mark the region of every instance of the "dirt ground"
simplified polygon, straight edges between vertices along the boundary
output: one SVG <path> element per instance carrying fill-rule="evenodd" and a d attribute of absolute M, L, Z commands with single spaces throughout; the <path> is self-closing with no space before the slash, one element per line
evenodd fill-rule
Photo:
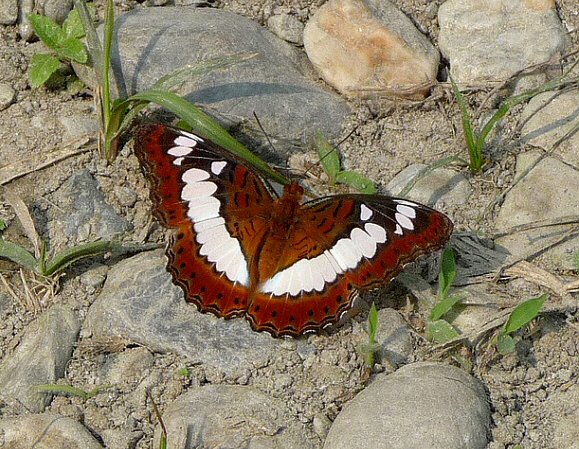
<path fill-rule="evenodd" d="M 16 103 L 0 113 L 0 139 L 4 160 L 0 161 L 0 167 L 32 158 L 32 167 L 42 166 L 48 152 L 67 146 L 83 149 L 70 157 L 10 181 L 3 186 L 20 197 L 29 208 L 39 232 L 46 237 L 48 211 L 52 206 L 52 194 L 76 171 L 85 167 L 99 180 L 101 190 L 117 213 L 133 223 L 135 236 L 142 235 L 148 221 L 136 221 L 149 207 L 147 190 L 139 167 L 128 146 L 112 165 L 107 165 L 99 156 L 94 142 L 80 136 L 63 136 L 60 117 L 96 116 L 92 93 L 86 89 L 72 95 L 61 89 L 29 89 L 26 71 L 36 44 L 28 44 L 18 39 L 16 27 L 0 27 L 0 81 L 10 84 L 18 92 Z M 495 354 L 489 346 L 433 351 L 423 343 L 418 345 L 416 359 L 443 360 L 454 364 L 462 357 L 473 361 L 472 372 L 488 386 L 493 407 L 493 447 L 512 447 L 516 444 L 538 448 L 552 448 L 556 430 L 554 425 L 561 410 L 547 398 L 576 385 L 579 368 L 577 344 L 579 333 L 579 315 L 559 312 L 555 309 L 537 320 L 530 331 L 520 334 L 516 352 L 504 357 Z M 358 125 L 356 133 L 343 145 L 344 165 L 347 170 L 354 167 L 373 180 L 384 185 L 403 168 L 412 163 L 427 163 L 465 151 L 460 131 L 460 114 L 447 89 L 436 88 L 431 98 L 420 104 L 382 99 L 355 102 L 346 129 Z M 471 200 L 467 205 L 446 210 L 455 223 L 457 231 L 479 231 L 492 235 L 496 208 L 481 216 L 481 210 L 510 185 L 513 179 L 516 154 L 529 149 L 516 142 L 517 120 L 521 108 L 514 108 L 502 123 L 502 140 L 492 142 L 485 155 L 490 161 L 481 176 L 472 176 L 463 168 L 473 188 Z M 71 268 L 59 282 L 57 296 L 43 298 L 37 310 L 31 310 L 15 299 L 0 320 L 11 325 L 0 333 L 0 354 L 8 354 L 17 344 L 21 333 L 40 311 L 55 302 L 69 305 L 83 318 L 98 292 L 88 294 L 80 285 L 79 277 L 93 262 L 82 262 Z M 223 0 L 218 6 L 252 18 L 264 24 L 274 4 L 297 9 L 304 22 L 318 7 L 308 0 L 264 1 Z M 81 418 L 93 428 L 115 428 L 106 417 L 116 405 L 123 407 L 122 397 L 106 405 L 106 413 L 98 410 L 99 403 L 88 405 L 71 398 L 56 398 L 50 407 L 52 411 Z M 180 392 L 200 381 L 171 378 L 167 373 L 187 364 L 174 354 L 155 354 L 154 368 L 171 388 L 152 390 L 161 411 Z M 82 340 L 67 368 L 65 383 L 81 387 L 89 385 L 102 360 L 98 352 L 85 350 L 91 343 Z M 416 21 L 436 45 L 438 31 L 435 18 L 431 18 L 427 0 L 397 0 L 396 4 Z M 356 146 L 382 145 L 392 159 L 388 172 L 373 173 L 372 167 L 362 167 L 357 159 Z M 489 280 L 485 290 L 500 297 L 533 297 L 544 292 L 534 284 L 494 283 Z M 31 248 L 13 212 L 6 204 L 0 203 L 0 217 L 8 226 L 3 238 Z M 121 206 L 113 190 L 118 185 L 129 186 L 140 193 L 135 210 L 129 211 Z M 558 1 L 562 18 L 579 29 L 579 0 Z M 151 411 L 143 411 L 144 435 L 136 445 L 140 448 L 149 447 L 156 421 Z M 0 269 L 17 293 L 23 290 L 20 275 L 12 264 L 0 260 Z M 482 87 L 464 93 L 467 103 L 473 112 L 490 92 L 492 87 Z M 416 142 L 425 139 L 433 142 L 431 152 L 416 154 Z M 116 2 L 117 14 L 141 5 L 130 0 Z M 347 400 L 338 397 L 327 414 L 332 419 Z M 306 421 L 312 419 L 305 404 L 296 404 Z M 206 380 L 210 375 L 193 366 L 190 370 Z M 553 273 L 571 279 L 579 273 L 570 271 Z M 579 48 L 577 32 L 571 34 L 574 49 Z M 313 337 L 321 347 L 325 344 L 322 337 Z M 102 13 L 103 1 L 99 0 L 96 9 Z M 387 151 L 396 140 L 396 151 Z M 160 232 L 152 237 L 162 241 Z M 410 124 L 411 132 L 401 130 Z M 414 324 L 410 313 L 405 316 Z M 359 388 L 363 387 L 361 375 Z"/>

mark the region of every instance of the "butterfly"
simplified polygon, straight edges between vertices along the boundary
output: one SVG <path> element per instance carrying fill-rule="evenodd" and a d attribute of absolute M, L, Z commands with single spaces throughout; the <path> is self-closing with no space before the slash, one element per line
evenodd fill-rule
<path fill-rule="evenodd" d="M 316 331 L 338 322 L 344 313 L 350 309 L 358 292 L 374 288 L 393 278 L 405 264 L 424 254 L 442 247 L 450 237 L 454 225 L 448 217 L 428 207 L 408 200 L 376 195 L 346 194 L 323 197 L 301 203 L 304 189 L 296 183 L 286 185 L 281 196 L 277 195 L 271 184 L 236 155 L 209 140 L 187 132 L 160 125 L 143 125 L 135 131 L 135 153 L 151 186 L 150 195 L 153 205 L 153 214 L 163 226 L 173 230 L 166 252 L 168 259 L 167 268 L 176 284 L 183 289 L 186 301 L 195 304 L 200 311 L 226 318 L 244 315 L 254 330 L 268 332 L 275 337 L 286 335 L 296 337 L 308 331 Z"/>

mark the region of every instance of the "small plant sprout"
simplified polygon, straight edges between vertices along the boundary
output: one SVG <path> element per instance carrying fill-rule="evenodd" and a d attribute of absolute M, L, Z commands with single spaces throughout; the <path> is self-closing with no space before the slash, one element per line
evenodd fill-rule
<path fill-rule="evenodd" d="M 490 341 L 496 346 L 497 350 L 500 354 L 505 355 L 515 350 L 515 341 L 511 335 L 514 332 L 518 330 L 536 318 L 547 297 L 546 293 L 540 296 L 540 297 L 528 300 L 517 306 L 509 316 L 505 324 L 495 337 Z"/>
<path fill-rule="evenodd" d="M 188 378 L 190 375 L 190 373 L 187 367 L 182 367 L 177 370 L 177 375 L 182 378 Z"/>
<path fill-rule="evenodd" d="M 333 186 L 337 183 L 345 184 L 354 188 L 358 191 L 365 194 L 374 194 L 374 187 L 371 181 L 356 172 L 348 171 L 342 171 L 340 167 L 340 161 L 336 150 L 320 132 L 316 130 L 315 137 L 315 145 L 320 161 L 321 167 L 329 178 L 329 184 Z"/>
<path fill-rule="evenodd" d="M 366 368 L 371 369 L 374 365 L 374 356 L 376 352 L 378 352 L 380 346 L 375 340 L 378 322 L 377 311 L 375 304 L 376 303 L 372 303 L 369 313 L 368 320 L 368 344 L 359 344 L 356 348 L 358 353 L 364 356 L 365 360 L 365 364 Z"/>
<path fill-rule="evenodd" d="M 461 113 L 462 126 L 470 161 L 468 165 L 473 174 L 478 174 L 482 169 L 486 162 L 483 158 L 483 150 L 486 139 L 496 123 L 504 117 L 514 106 L 527 101 L 537 95 L 548 91 L 557 89 L 569 84 L 577 82 L 577 77 L 566 79 L 568 75 L 574 68 L 577 63 L 576 61 L 562 76 L 547 83 L 537 88 L 515 96 L 510 97 L 501 103 L 495 113 L 484 124 L 479 134 L 475 133 L 472 128 L 468 112 L 459 89 L 453 78 L 449 75 L 453 92 Z"/>
<path fill-rule="evenodd" d="M 47 82 L 50 78 L 59 68 L 61 61 L 74 61 L 82 64 L 86 64 L 88 60 L 88 55 L 80 39 L 85 35 L 77 10 L 72 10 L 61 27 L 46 17 L 36 14 L 27 14 L 26 17 L 32 28 L 41 41 L 55 53 L 39 54 L 35 54 L 32 58 L 28 73 L 31 87 L 36 88 Z"/>
<path fill-rule="evenodd" d="M 461 299 L 459 296 L 449 296 L 449 291 L 455 276 L 456 270 L 452 248 L 448 247 L 443 251 L 439 273 L 438 295 L 439 300 L 432 309 L 428 318 L 428 322 L 426 330 L 426 336 L 428 340 L 437 343 L 443 343 L 451 340 L 457 337 L 458 333 L 454 327 L 447 321 L 443 319 L 444 315 L 451 310 L 454 305 Z"/>

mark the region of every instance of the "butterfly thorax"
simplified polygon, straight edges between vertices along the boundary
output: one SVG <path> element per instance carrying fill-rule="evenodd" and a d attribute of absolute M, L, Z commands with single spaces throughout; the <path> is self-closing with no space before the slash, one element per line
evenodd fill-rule
<path fill-rule="evenodd" d="M 267 226 L 267 230 L 263 235 L 258 258 L 255 261 L 253 266 L 250 270 L 250 275 L 253 285 L 257 286 L 271 277 L 286 266 L 285 256 L 288 252 L 288 241 L 294 232 L 300 216 L 298 212 L 303 194 L 303 188 L 294 183 L 285 186 L 283 194 L 280 198 L 274 201 L 272 205 L 270 217 Z"/>

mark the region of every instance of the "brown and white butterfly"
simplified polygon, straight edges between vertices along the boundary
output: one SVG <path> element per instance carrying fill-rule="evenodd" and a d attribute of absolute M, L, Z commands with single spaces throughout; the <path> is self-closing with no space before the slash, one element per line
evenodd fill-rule
<path fill-rule="evenodd" d="M 135 136 L 135 152 L 151 185 L 150 196 L 154 206 L 153 213 L 163 226 L 174 230 L 167 250 L 168 268 L 175 283 L 184 290 L 186 300 L 193 303 L 203 312 L 211 312 L 220 317 L 246 316 L 254 330 L 268 332 L 275 336 L 298 336 L 307 331 L 316 331 L 339 320 L 343 313 L 349 310 L 358 291 L 374 288 L 393 278 L 404 264 L 423 254 L 441 248 L 449 239 L 454 226 L 448 217 L 428 207 L 407 200 L 375 195 L 349 194 L 324 197 L 302 203 L 303 189 L 296 183 L 287 184 L 279 198 L 271 185 L 237 156 L 212 142 L 190 133 L 159 125 L 146 125 L 137 130 Z"/>

